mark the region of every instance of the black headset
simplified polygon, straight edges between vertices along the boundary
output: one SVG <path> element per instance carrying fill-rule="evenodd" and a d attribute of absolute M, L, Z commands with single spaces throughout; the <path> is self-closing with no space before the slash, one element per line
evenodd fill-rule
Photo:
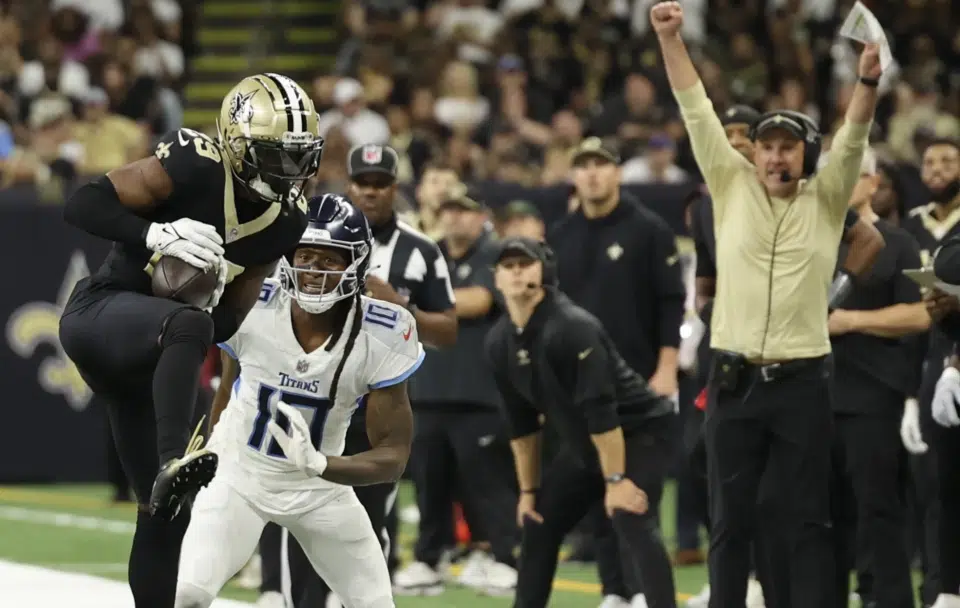
<path fill-rule="evenodd" d="M 543 272 L 542 282 L 544 287 L 557 287 L 559 283 L 557 264 L 555 255 L 551 247 L 545 242 L 539 243 Z"/>
<path fill-rule="evenodd" d="M 750 127 L 749 136 L 752 141 L 756 141 L 758 127 L 766 122 L 779 116 L 799 126 L 802 132 L 801 137 L 805 143 L 802 173 L 802 177 L 809 177 L 815 173 L 822 149 L 822 135 L 816 122 L 808 116 L 802 113 L 790 110 L 775 110 L 764 114 Z"/>

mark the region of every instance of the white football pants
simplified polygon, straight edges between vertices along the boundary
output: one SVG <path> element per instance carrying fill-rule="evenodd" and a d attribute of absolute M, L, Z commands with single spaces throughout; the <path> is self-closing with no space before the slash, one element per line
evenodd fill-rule
<path fill-rule="evenodd" d="M 367 515 L 352 489 L 271 492 L 268 500 L 250 501 L 218 474 L 197 496 L 192 511 L 191 520 L 182 545 L 175 608 L 208 608 L 222 588 L 246 563 L 257 548 L 264 524 L 271 521 L 287 529 L 299 542 L 314 568 L 341 600 L 346 608 L 394 608 L 390 578 L 380 543 Z"/>

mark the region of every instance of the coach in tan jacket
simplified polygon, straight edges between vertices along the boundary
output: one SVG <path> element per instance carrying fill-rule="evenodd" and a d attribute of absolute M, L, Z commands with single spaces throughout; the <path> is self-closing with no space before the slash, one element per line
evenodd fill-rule
<path fill-rule="evenodd" d="M 860 76 L 843 125 L 835 137 L 826 166 L 816 171 L 820 139 L 817 124 L 800 114 L 776 110 L 761 117 L 750 134 L 756 145 L 753 165 L 730 146 L 679 34 L 684 14 L 678 2 L 662 2 L 651 8 L 651 22 L 658 36 L 669 80 L 681 110 L 692 148 L 714 202 L 718 273 L 711 346 L 716 350 L 709 388 L 706 433 L 712 528 L 710 558 L 711 608 L 742 608 L 745 598 L 758 483 L 765 470 L 779 483 L 781 528 L 788 541 L 790 604 L 797 608 L 821 607 L 830 605 L 833 557 L 830 536 L 829 492 L 831 409 L 828 385 L 830 372 L 827 313 L 848 200 L 858 177 L 877 98 L 876 89 L 881 72 L 876 45 L 868 45 L 860 58 Z"/>

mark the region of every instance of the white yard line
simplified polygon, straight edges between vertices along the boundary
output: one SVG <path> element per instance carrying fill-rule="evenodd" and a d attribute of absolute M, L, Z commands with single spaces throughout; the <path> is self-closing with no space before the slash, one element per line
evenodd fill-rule
<path fill-rule="evenodd" d="M 0 561 L 0 606 L 29 606 L 33 608 L 61 608 L 66 605 L 75 608 L 129 608 L 134 600 L 126 584 L 82 574 L 61 572 L 47 568 Z M 252 604 L 220 599 L 213 603 L 211 608 L 250 608 Z"/>
<path fill-rule="evenodd" d="M 128 535 L 134 534 L 135 525 L 131 522 L 107 519 L 90 516 L 83 516 L 66 513 L 17 507 L 0 506 L 0 519 L 11 521 L 17 521 L 68 528 L 89 530 Z"/>

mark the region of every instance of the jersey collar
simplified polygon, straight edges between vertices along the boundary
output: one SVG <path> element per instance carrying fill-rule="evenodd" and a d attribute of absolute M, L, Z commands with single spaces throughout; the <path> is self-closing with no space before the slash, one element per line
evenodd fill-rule
<path fill-rule="evenodd" d="M 393 234 L 397 227 L 397 217 L 394 212 L 387 221 L 380 225 L 371 227 L 371 231 L 375 240 L 382 245 L 388 244 Z"/>

